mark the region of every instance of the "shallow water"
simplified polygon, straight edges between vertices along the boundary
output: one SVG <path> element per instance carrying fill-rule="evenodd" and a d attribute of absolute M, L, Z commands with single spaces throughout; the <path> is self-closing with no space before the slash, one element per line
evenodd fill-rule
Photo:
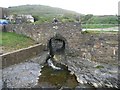
<path fill-rule="evenodd" d="M 37 86 L 44 88 L 51 88 L 49 87 L 59 88 L 63 87 L 74 88 L 77 86 L 78 86 L 78 81 L 77 83 L 76 76 L 75 75 L 71 75 L 70 72 L 71 71 L 68 71 L 67 67 L 63 67 L 65 68 L 61 70 L 56 70 L 47 65 L 43 67 L 41 72 L 41 76 L 40 74 L 38 81 L 38 85 Z"/>

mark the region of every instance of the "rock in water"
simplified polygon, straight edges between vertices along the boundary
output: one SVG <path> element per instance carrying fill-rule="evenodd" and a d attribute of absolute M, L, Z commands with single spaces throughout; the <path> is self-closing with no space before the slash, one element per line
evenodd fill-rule
<path fill-rule="evenodd" d="M 61 70 L 61 68 L 54 65 L 51 59 L 48 60 L 48 65 L 52 67 L 52 68 L 57 70 Z"/>

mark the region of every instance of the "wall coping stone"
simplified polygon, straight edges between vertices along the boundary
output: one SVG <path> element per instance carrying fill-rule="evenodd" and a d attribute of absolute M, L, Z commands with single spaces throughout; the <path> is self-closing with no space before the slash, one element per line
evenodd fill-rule
<path fill-rule="evenodd" d="M 44 45 L 40 43 L 41 44 L 35 44 L 37 45 L 30 46 L 26 48 L 21 48 L 23 49 L 16 50 L 12 52 L 10 52 L 0 55 L 1 59 L 0 58 L 0 63 L 2 63 L 2 65 L 0 65 L 0 69 L 2 69 L 12 65 L 20 63 L 25 61 L 29 59 L 30 58 L 34 57 L 38 55 L 44 50 L 45 46 Z"/>

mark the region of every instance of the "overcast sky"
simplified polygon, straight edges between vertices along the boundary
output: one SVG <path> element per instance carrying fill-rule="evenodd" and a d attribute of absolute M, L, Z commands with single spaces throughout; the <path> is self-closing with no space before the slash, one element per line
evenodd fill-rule
<path fill-rule="evenodd" d="M 33 4 L 42 5 L 49 5 L 47 6 L 57 7 L 65 9 L 75 11 L 83 14 L 87 14 L 102 15 L 114 15 L 118 14 L 118 3 L 120 0 L 0 0 L 0 7 L 18 6 L 19 5 Z"/>

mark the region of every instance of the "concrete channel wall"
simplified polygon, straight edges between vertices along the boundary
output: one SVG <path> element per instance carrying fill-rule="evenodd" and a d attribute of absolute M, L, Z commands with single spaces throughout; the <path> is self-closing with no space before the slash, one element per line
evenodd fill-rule
<path fill-rule="evenodd" d="M 44 46 L 40 44 L 36 44 L 38 45 L 31 46 L 27 48 L 22 49 L 12 52 L 6 53 L 2 55 L 0 55 L 2 64 L 0 67 L 0 69 L 2 69 L 12 65 L 20 63 L 25 61 L 30 58 L 34 57 L 43 51 L 44 47 Z"/>

